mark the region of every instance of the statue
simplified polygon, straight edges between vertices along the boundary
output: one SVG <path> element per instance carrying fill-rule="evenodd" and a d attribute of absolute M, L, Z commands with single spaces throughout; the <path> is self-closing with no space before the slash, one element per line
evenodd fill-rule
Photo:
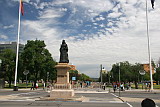
<path fill-rule="evenodd" d="M 60 59 L 59 63 L 69 63 L 68 54 L 68 47 L 65 41 L 66 40 L 63 40 L 60 48 Z"/>

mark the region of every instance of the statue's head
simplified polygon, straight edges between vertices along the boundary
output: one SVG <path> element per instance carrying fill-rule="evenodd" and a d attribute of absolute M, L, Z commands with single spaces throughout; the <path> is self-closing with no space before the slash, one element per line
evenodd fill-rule
<path fill-rule="evenodd" d="M 62 40 L 62 44 L 65 44 L 65 40 Z"/>

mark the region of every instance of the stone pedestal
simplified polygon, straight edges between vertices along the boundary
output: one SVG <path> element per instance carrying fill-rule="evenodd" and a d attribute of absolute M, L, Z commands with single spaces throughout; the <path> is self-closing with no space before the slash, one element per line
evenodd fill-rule
<path fill-rule="evenodd" d="M 62 89 L 63 90 L 59 89 L 54 89 L 56 90 L 52 90 L 50 94 L 50 97 L 54 99 L 55 97 L 55 99 L 58 98 L 66 98 L 64 99 L 70 98 L 74 96 L 74 90 L 70 89 L 71 90 L 66 89 L 68 90 L 64 89 L 66 90 Z"/>
<path fill-rule="evenodd" d="M 70 65 L 69 67 L 68 63 L 58 63 L 58 65 L 56 65 L 57 73 L 57 81 L 53 88 L 53 89 L 50 93 L 50 97 L 53 98 L 70 98 L 74 96 L 74 90 L 71 89 L 71 84 L 69 82 L 69 72 L 68 72 L 70 69 Z"/>
<path fill-rule="evenodd" d="M 68 63 L 58 63 L 58 65 L 56 65 L 57 73 L 57 80 L 56 84 L 69 84 L 69 72 L 68 72 L 70 69 L 70 65 L 69 67 Z"/>

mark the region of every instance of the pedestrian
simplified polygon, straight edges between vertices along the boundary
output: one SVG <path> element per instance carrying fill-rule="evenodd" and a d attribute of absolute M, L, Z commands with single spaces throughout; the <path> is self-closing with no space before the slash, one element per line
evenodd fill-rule
<path fill-rule="evenodd" d="M 46 85 L 44 81 L 43 84 L 43 90 L 45 90 Z"/>
<path fill-rule="evenodd" d="M 117 90 L 117 85 L 115 84 L 114 83 L 113 88 L 115 94 L 116 88 Z"/>
<path fill-rule="evenodd" d="M 141 107 L 156 107 L 156 105 L 154 101 L 151 99 L 148 98 L 144 99 L 141 103 Z"/>
<path fill-rule="evenodd" d="M 148 87 L 148 83 L 146 81 L 145 85 L 145 89 L 147 92 Z"/>
<path fill-rule="evenodd" d="M 114 94 L 117 88 L 117 83 L 115 82 L 113 82 L 113 88 Z"/>
<path fill-rule="evenodd" d="M 148 92 L 150 92 L 151 88 L 151 83 L 148 83 Z"/>
<path fill-rule="evenodd" d="M 37 82 L 35 88 L 36 86 L 36 91 L 38 87 L 38 84 Z"/>
<path fill-rule="evenodd" d="M 31 89 L 29 90 L 34 90 L 34 82 L 32 82 Z"/>
<path fill-rule="evenodd" d="M 121 91 L 124 91 L 124 87 L 123 82 L 120 86 Z"/>

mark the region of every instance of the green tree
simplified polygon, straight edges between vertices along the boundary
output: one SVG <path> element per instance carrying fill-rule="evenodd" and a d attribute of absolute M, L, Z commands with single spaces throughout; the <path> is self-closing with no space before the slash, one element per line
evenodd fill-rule
<path fill-rule="evenodd" d="M 71 70 L 67 71 L 69 72 L 69 79 L 71 82 L 72 78 L 72 77 L 76 77 L 77 81 L 79 79 L 78 76 L 78 71 L 76 70 Z"/>
<path fill-rule="evenodd" d="M 5 51 L 0 55 L 2 60 L 2 66 L 4 74 L 3 77 L 4 75 L 5 81 L 6 79 L 9 83 L 9 87 L 11 87 L 11 84 L 14 79 L 15 69 L 15 64 L 16 54 L 10 49 L 5 49 L 7 50 L 3 50 Z"/>
<path fill-rule="evenodd" d="M 160 67 L 156 68 L 156 73 L 153 74 L 153 78 L 156 82 L 157 80 L 157 83 L 160 83 L 158 81 L 160 81 Z"/>
<path fill-rule="evenodd" d="M 82 73 L 79 78 L 80 81 L 92 81 L 92 79 L 88 76 L 86 74 Z"/>
<path fill-rule="evenodd" d="M 55 74 L 56 70 L 55 71 L 54 67 L 56 63 L 51 56 L 51 55 L 47 49 L 45 48 L 46 46 L 44 42 L 44 41 L 37 40 L 33 41 L 34 40 L 28 40 L 26 46 L 25 44 L 24 50 L 22 54 L 23 64 L 26 70 L 29 70 L 30 79 L 34 81 L 35 84 L 38 81 L 36 80 L 44 79 L 46 82 L 47 76 L 47 72 L 49 72 L 49 74 Z"/>
<path fill-rule="evenodd" d="M 133 80 L 135 84 L 135 88 L 138 89 L 138 84 L 140 76 L 139 71 L 142 70 L 143 70 L 143 68 L 141 64 L 137 63 L 134 65 L 132 65 L 132 71 L 131 71 L 133 75 L 132 76 L 132 82 Z"/>
<path fill-rule="evenodd" d="M 112 67 L 111 71 L 110 71 L 112 75 L 112 77 L 111 81 L 115 81 L 113 82 L 119 81 L 119 64 L 117 63 L 118 64 L 113 64 Z"/>

